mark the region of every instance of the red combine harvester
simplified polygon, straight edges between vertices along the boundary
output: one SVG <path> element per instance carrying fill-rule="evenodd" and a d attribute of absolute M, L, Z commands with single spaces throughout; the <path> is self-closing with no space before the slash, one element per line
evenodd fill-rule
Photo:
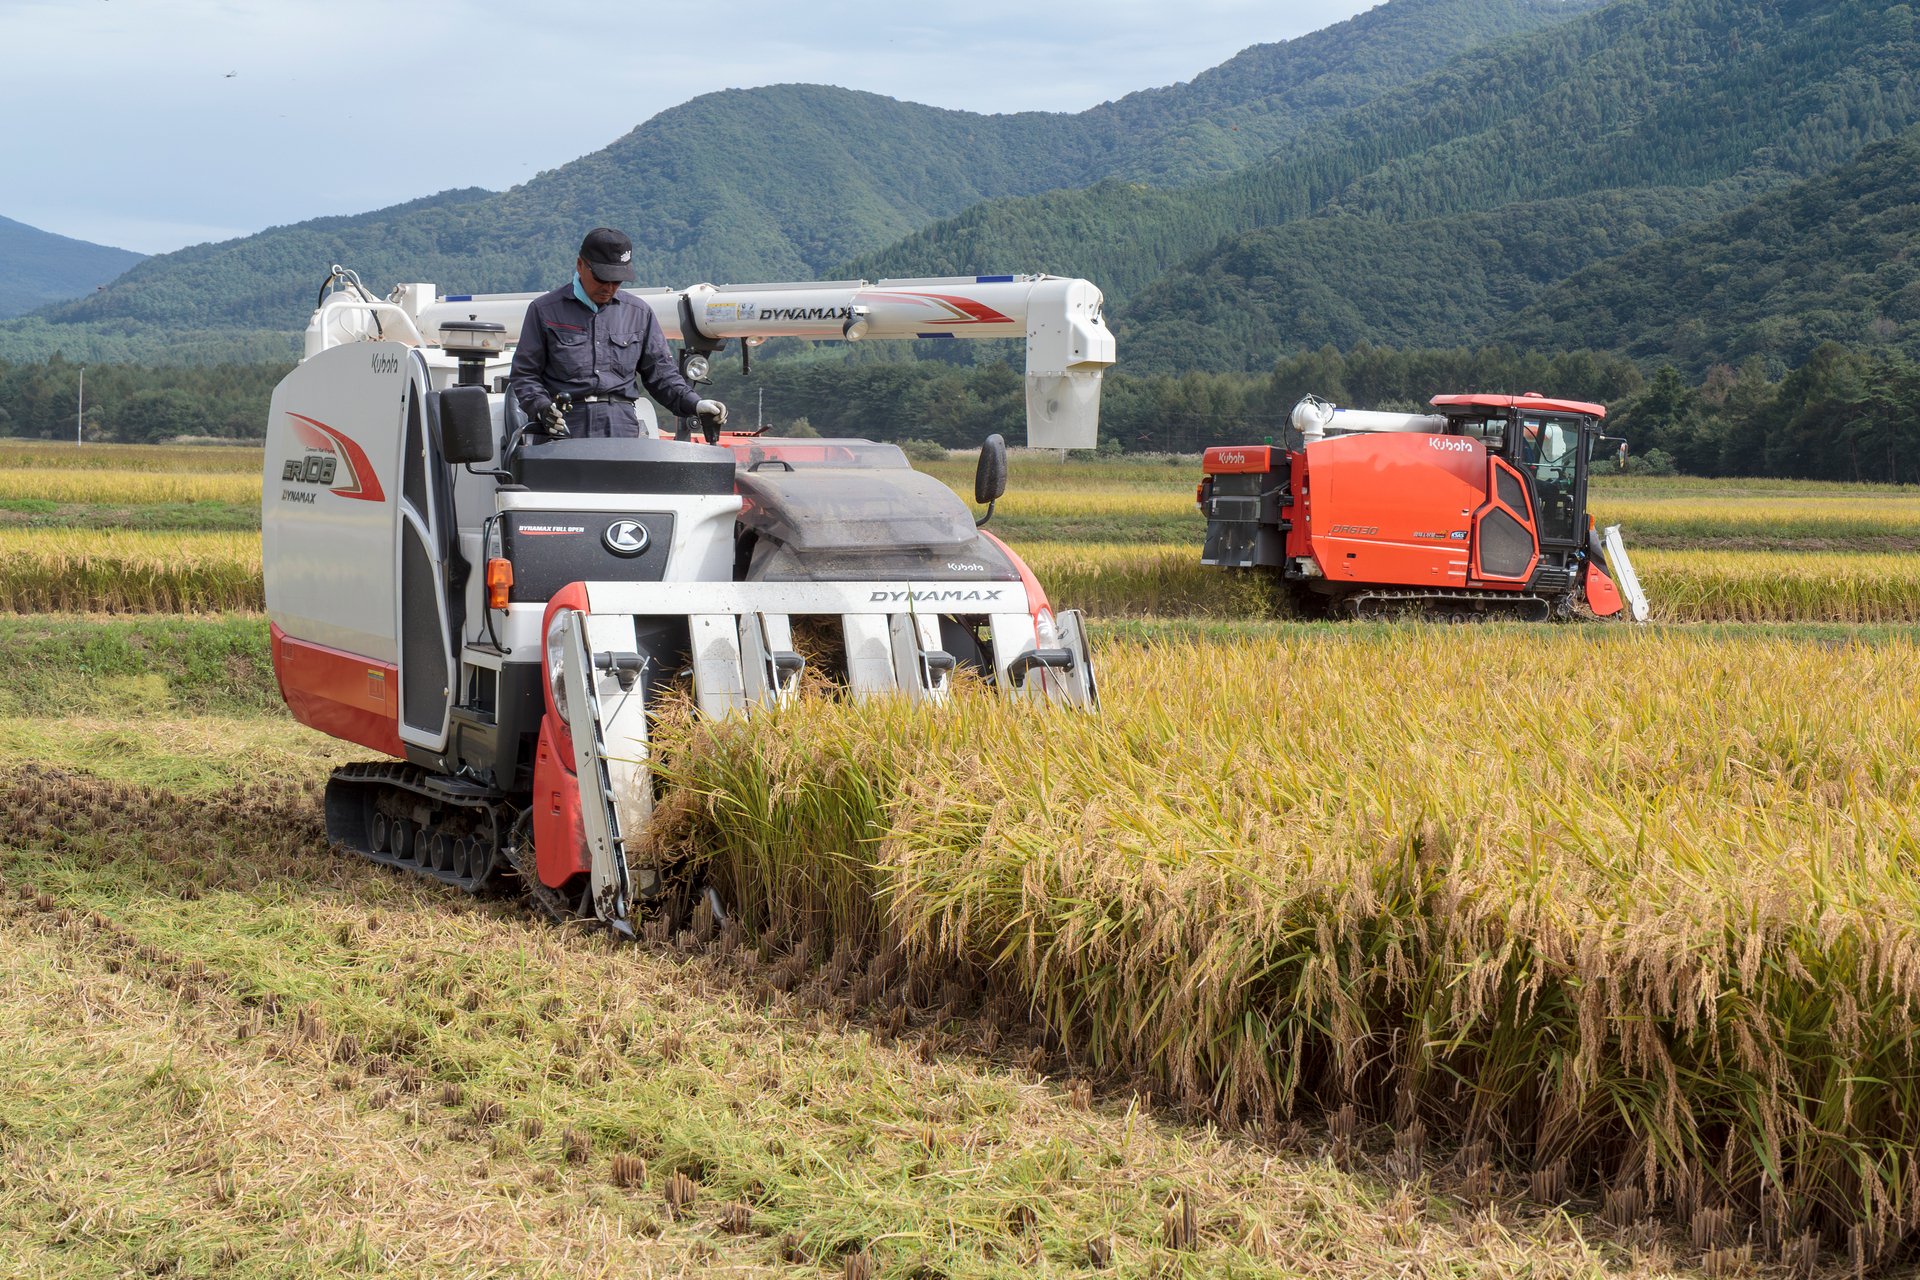
<path fill-rule="evenodd" d="M 1297 450 L 1266 445 L 1207 448 L 1197 500 L 1209 521 L 1201 563 L 1232 569 L 1275 569 L 1299 609 L 1367 620 L 1418 615 L 1450 622 L 1571 619 L 1580 595 L 1598 617 L 1622 613 L 1644 622 L 1649 612 L 1616 526 L 1597 533 L 1586 508 L 1590 467 L 1603 447 L 1624 443 L 1602 435 L 1603 405 L 1540 396 L 1477 393 L 1433 396 L 1431 415 L 1342 410 L 1310 395 L 1291 415 L 1304 440 Z"/>

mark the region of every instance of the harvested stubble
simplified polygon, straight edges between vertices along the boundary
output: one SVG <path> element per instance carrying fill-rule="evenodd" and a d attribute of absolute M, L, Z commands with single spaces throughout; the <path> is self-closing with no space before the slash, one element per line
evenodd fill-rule
<path fill-rule="evenodd" d="M 226 473 L 95 470 L 57 470 L 42 468 L 5 468 L 5 455 L 0 453 L 0 500 L 28 498 L 64 503 L 107 505 L 146 505 L 211 502 L 241 505 L 261 502 L 261 481 L 258 472 L 248 475 Z"/>
<path fill-rule="evenodd" d="M 830 1012 L 747 998 L 751 947 L 727 956 L 612 945 L 604 934 L 557 930 L 509 902 L 476 900 L 327 851 L 314 799 L 274 787 L 177 794 L 40 769 L 0 772 L 0 809 L 15 837 L 0 847 L 0 1250 L 19 1274 L 279 1276 L 293 1274 L 759 1275 L 792 1261 L 837 1270 L 852 1249 L 885 1274 L 938 1274 L 964 1280 L 1055 1273 L 1097 1241 L 1120 1275 L 1148 1274 L 1165 1206 L 1184 1194 L 1197 1206 L 1198 1248 L 1180 1256 L 1183 1276 L 1347 1279 L 1419 1268 L 1492 1277 L 1601 1279 L 1622 1251 L 1588 1246 L 1565 1219 L 1450 1222 L 1445 1201 L 1410 1219 L 1367 1177 L 1227 1134 L 1170 1125 L 1119 1103 L 1074 1111 L 1057 1088 L 958 1053 L 927 1065 Z M 462 1083 L 462 1096 L 511 1099 L 515 1115 L 546 1117 L 547 1142 L 478 1133 L 461 1110 L 435 1105 L 442 1084 Z M 679 1221 L 643 1188 L 647 1162 L 681 1176 Z M 368 1074 L 339 1091 L 334 1050 L 347 1035 L 360 1044 Z M 593 1147 L 639 1162 L 642 1184 L 619 1189 Z M 453 1009 L 457 980 L 486 986 L 489 1011 L 465 1018 Z M 687 1047 L 671 1061 L 652 1049 L 670 1039 Z M 716 1232 L 717 1212 L 746 1233 Z"/>
<path fill-rule="evenodd" d="M 0 612 L 209 612 L 262 609 L 264 602 L 258 534 L 30 531 L 0 530 Z"/>
<path fill-rule="evenodd" d="M 666 723 L 659 743 L 679 781 L 670 830 L 710 864 L 752 926 L 885 954 L 902 946 L 918 973 L 1018 985 L 1087 1069 L 1154 1079 L 1153 1089 L 1276 1130 L 1303 1101 L 1493 1146 L 1514 1168 L 1563 1168 L 1574 1185 L 1632 1187 L 1648 1208 L 1730 1205 L 1770 1250 L 1794 1247 L 1808 1228 L 1890 1249 L 1920 1228 L 1920 1081 L 1910 1054 L 1920 998 L 1920 767 L 1912 643 L 1836 652 L 1785 643 L 1508 629 L 1463 633 L 1422 628 L 1223 646 L 1118 651 L 1107 658 L 1103 716 L 1047 715 L 966 689 L 938 715 L 886 701 L 859 707 L 809 700 L 753 723 Z"/>

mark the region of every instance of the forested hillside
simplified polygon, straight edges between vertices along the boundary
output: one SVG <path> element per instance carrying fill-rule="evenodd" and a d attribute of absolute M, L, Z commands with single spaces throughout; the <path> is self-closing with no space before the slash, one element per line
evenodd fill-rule
<path fill-rule="evenodd" d="M 1346 216 L 1310 218 L 1233 237 L 1193 266 L 1176 267 L 1135 295 L 1114 317 L 1125 369 L 1138 373 L 1264 369 L 1280 354 L 1330 344 L 1343 349 L 1362 343 L 1418 348 L 1447 347 L 1484 340 L 1556 282 L 1590 265 L 1745 202 L 1743 186 L 1732 182 L 1692 188 L 1655 188 L 1509 204 L 1487 212 L 1405 222 Z M 1574 349 L 1598 341 L 1573 327 L 1547 349 Z"/>
<path fill-rule="evenodd" d="M 1434 74 L 1297 134 L 1268 162 L 1214 183 L 1173 191 L 1142 192 L 1111 181 L 1085 191 L 984 203 L 844 268 L 867 276 L 983 272 L 1018 267 L 1089 276 L 1120 304 L 1175 265 L 1204 278 L 1216 259 L 1241 252 L 1233 237 L 1317 215 L 1399 223 L 1472 214 L 1522 202 L 1596 199 L 1602 192 L 1727 184 L 1755 195 L 1845 162 L 1864 144 L 1893 135 L 1920 117 L 1912 71 L 1920 62 L 1910 9 L 1879 0 L 1816 0 L 1790 6 L 1751 0 L 1623 0 L 1526 37 L 1484 45 Z M 1285 308 L 1277 280 L 1238 283 L 1247 307 Z M 1724 187 L 1698 208 L 1704 216 L 1725 209 Z M 1440 306 L 1428 287 L 1415 302 L 1417 310 Z M 1149 327 L 1163 316 L 1143 311 L 1127 318 Z M 1282 351 L 1300 339 L 1283 330 L 1275 334 Z"/>
<path fill-rule="evenodd" d="M 333 261 L 350 265 L 383 290 L 397 280 L 430 280 L 457 289 L 504 291 L 547 288 L 563 278 L 584 230 L 601 222 L 630 232 L 643 282 L 805 279 L 986 199 L 1088 185 L 1109 175 L 1168 187 L 1215 178 L 1477 45 L 1551 24 L 1591 7 L 1591 0 L 1392 0 L 1355 18 L 1296 40 L 1256 46 L 1185 84 L 1135 93 L 1076 114 L 1024 113 L 989 115 L 943 110 L 825 86 L 791 85 L 707 94 L 656 116 L 605 148 L 504 193 L 454 192 L 351 218 L 322 219 L 153 258 L 99 295 L 43 313 L 55 325 L 131 324 L 194 328 L 297 329 L 306 321 L 313 289 Z M 7 330 L 0 326 L 0 355 L 12 354 Z"/>
<path fill-rule="evenodd" d="M 5 217 L 0 217 L 0 319 L 15 316 L 49 303 L 74 298 L 114 279 L 145 256 L 134 252 L 50 233 Z"/>
<path fill-rule="evenodd" d="M 1526 345 L 1552 347 L 1575 342 L 1671 361 L 1696 376 L 1715 363 L 1737 364 L 1756 355 L 1781 368 L 1803 365 L 1823 342 L 1838 341 L 1858 351 L 1920 356 L 1920 126 L 1863 150 L 1855 163 L 1752 203 L 1721 218 L 1577 272 L 1500 329 L 1503 335 Z"/>

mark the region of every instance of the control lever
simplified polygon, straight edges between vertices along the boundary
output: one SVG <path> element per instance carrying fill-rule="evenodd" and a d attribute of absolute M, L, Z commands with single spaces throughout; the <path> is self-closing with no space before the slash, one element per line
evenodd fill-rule
<path fill-rule="evenodd" d="M 1070 674 L 1075 666 L 1072 650 L 1064 648 L 1034 649 L 1011 660 L 1008 667 L 1009 677 L 1019 681 L 1034 667 L 1059 670 Z"/>
<path fill-rule="evenodd" d="M 593 664 L 596 670 L 612 672 L 618 680 L 623 691 L 630 692 L 638 678 L 648 665 L 648 659 L 639 653 L 603 651 L 593 654 Z"/>

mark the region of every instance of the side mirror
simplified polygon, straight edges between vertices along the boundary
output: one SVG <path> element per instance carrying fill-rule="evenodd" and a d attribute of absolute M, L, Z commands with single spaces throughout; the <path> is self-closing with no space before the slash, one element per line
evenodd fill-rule
<path fill-rule="evenodd" d="M 448 462 L 456 465 L 488 462 L 492 456 L 492 419 L 485 387 L 460 385 L 440 392 L 441 453 Z"/>
<path fill-rule="evenodd" d="M 1625 437 L 1614 437 L 1596 434 L 1593 438 L 1590 455 L 1591 460 L 1597 461 L 1614 454 L 1627 443 Z"/>
<path fill-rule="evenodd" d="M 1008 453 L 1004 438 L 996 433 L 987 437 L 981 446 L 976 474 L 974 502 L 978 505 L 990 505 L 1006 492 L 1008 473 Z"/>

